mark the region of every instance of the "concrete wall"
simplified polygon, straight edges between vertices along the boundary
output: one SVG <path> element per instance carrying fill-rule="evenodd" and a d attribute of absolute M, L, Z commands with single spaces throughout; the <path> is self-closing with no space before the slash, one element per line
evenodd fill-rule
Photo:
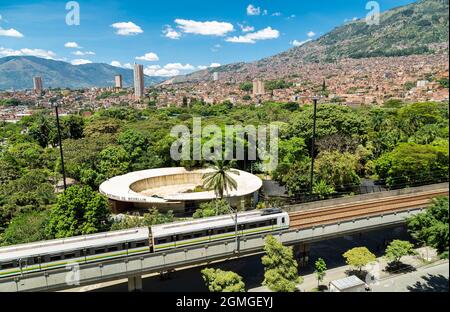
<path fill-rule="evenodd" d="M 361 195 L 357 195 L 345 198 L 340 198 L 327 200 L 317 201 L 309 203 L 305 203 L 287 206 L 284 206 L 282 209 L 288 212 L 293 212 L 301 210 L 306 210 L 339 205 L 364 201 L 404 195 L 437 190 L 449 190 L 449 183 L 444 183 L 424 186 L 408 188 L 396 190 L 365 194 Z"/>
<path fill-rule="evenodd" d="M 202 179 L 203 173 L 190 172 L 190 173 L 177 174 L 152 177 L 146 179 L 140 180 L 130 185 L 130 189 L 135 192 L 139 193 L 146 190 L 157 188 L 169 185 L 178 185 L 189 184 L 202 185 Z"/>

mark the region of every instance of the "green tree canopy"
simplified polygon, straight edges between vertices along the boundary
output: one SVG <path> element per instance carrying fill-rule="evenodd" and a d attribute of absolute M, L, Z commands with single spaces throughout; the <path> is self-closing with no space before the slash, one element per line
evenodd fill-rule
<path fill-rule="evenodd" d="M 0 244 L 7 245 L 12 245 L 28 243 L 37 241 L 41 241 L 47 239 L 46 233 L 45 229 L 48 221 L 48 211 L 38 212 L 40 211 L 31 211 L 31 212 L 20 214 L 13 218 L 10 223 L 8 227 L 2 237 L 3 242 Z"/>
<path fill-rule="evenodd" d="M 430 207 L 424 212 L 408 219 L 407 222 L 408 230 L 414 238 L 421 242 L 437 249 L 439 253 L 448 253 L 449 247 L 449 201 L 448 197 L 439 197 L 434 199 Z"/>
<path fill-rule="evenodd" d="M 270 235 L 266 237 L 264 250 L 266 254 L 262 258 L 262 263 L 265 268 L 264 279 L 263 284 L 273 291 L 278 292 L 293 292 L 297 290 L 297 284 L 301 282 L 301 279 L 298 274 L 298 265 L 294 257 L 292 247 L 285 247 L 276 239 Z"/>
<path fill-rule="evenodd" d="M 204 280 L 210 292 L 245 292 L 245 285 L 243 281 L 242 277 L 235 273 L 230 271 L 223 271 L 219 269 L 212 269 L 206 268 L 201 271 Z"/>
<path fill-rule="evenodd" d="M 231 211 L 231 207 L 228 201 L 221 199 L 222 200 L 217 200 L 200 204 L 200 208 L 196 210 L 194 214 L 193 213 L 193 218 L 197 219 L 202 218 L 215 216 L 229 214 Z"/>
<path fill-rule="evenodd" d="M 59 196 L 56 205 L 52 210 L 47 228 L 47 233 L 51 236 L 57 238 L 61 238 L 82 235 L 91 234 L 109 230 L 110 226 L 110 211 L 108 201 L 104 196 L 94 191 L 89 186 L 78 186 L 77 185 L 68 188 L 64 193 Z"/>
<path fill-rule="evenodd" d="M 325 261 L 321 258 L 319 258 L 315 263 L 315 272 L 318 282 L 319 286 L 320 284 L 320 282 L 322 282 L 326 274 L 327 267 Z"/>
<path fill-rule="evenodd" d="M 370 263 L 375 261 L 376 260 L 376 256 L 372 253 L 365 247 L 355 247 L 355 248 L 348 250 L 345 254 L 344 252 L 343 256 L 346 260 L 347 264 L 356 268 L 360 271 L 361 271 L 363 267 Z"/>
<path fill-rule="evenodd" d="M 407 241 L 397 240 L 393 240 L 388 246 L 385 252 L 385 257 L 389 260 L 393 262 L 398 263 L 400 262 L 402 257 L 405 256 L 412 255 L 416 254 L 413 244 Z"/>

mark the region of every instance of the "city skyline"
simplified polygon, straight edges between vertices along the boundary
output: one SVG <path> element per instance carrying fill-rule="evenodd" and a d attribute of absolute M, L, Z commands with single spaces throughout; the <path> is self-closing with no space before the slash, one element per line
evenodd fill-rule
<path fill-rule="evenodd" d="M 0 57 L 12 55 L 32 55 L 69 62 L 76 65 L 94 62 L 130 68 L 135 61 L 142 63 L 146 75 L 168 77 L 226 64 L 243 61 L 248 62 L 267 57 L 318 38 L 334 28 L 352 20 L 364 18 L 367 14 L 366 2 L 352 1 L 330 1 L 325 5 L 310 3 L 298 3 L 291 1 L 279 5 L 264 1 L 236 1 L 231 4 L 220 3 L 208 4 L 197 1 L 187 5 L 177 1 L 170 4 L 151 3 L 147 4 L 139 4 L 132 1 L 122 4 L 115 1 L 108 1 L 108 10 L 89 1 L 79 1 L 80 11 L 80 25 L 67 25 L 65 19 L 72 10 L 66 10 L 64 2 L 50 1 L 38 5 L 36 1 L 23 0 L 10 4 L 0 1 Z M 381 11 L 414 2 L 410 0 L 384 1 L 378 1 Z M 198 11 L 203 12 L 200 17 Z"/>

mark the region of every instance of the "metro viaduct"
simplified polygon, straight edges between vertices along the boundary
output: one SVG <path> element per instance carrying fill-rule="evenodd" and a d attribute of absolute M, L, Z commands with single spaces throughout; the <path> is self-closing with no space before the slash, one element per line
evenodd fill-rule
<path fill-rule="evenodd" d="M 0 278 L 0 292 L 47 291 L 58 291 L 93 284 L 128 278 L 129 291 L 142 290 L 142 276 L 148 274 L 166 272 L 193 266 L 234 259 L 262 253 L 265 237 L 269 234 L 240 236 L 237 245 L 234 238 L 229 240 L 176 249 L 158 253 L 152 253 L 93 263 L 41 272 L 25 274 L 13 277 Z M 427 208 L 425 203 L 418 206 L 396 211 L 383 211 L 365 216 L 359 216 L 345 220 L 341 220 L 324 224 L 291 229 L 279 232 L 271 233 L 285 245 L 292 245 L 296 254 L 304 257 L 307 252 L 309 244 L 323 240 L 405 224 L 405 219 L 422 212 Z M 448 195 L 448 184 L 445 184 L 446 191 Z"/>

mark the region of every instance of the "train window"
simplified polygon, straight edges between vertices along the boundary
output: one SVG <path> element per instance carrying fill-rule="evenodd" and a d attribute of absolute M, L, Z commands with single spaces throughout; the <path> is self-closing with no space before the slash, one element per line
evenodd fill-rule
<path fill-rule="evenodd" d="M 157 244 L 164 244 L 168 241 L 165 239 L 158 239 L 156 243 Z"/>
<path fill-rule="evenodd" d="M 183 240 L 187 240 L 192 238 L 192 236 L 190 235 L 183 235 Z"/>
<path fill-rule="evenodd" d="M 52 262 L 56 261 L 61 260 L 62 257 L 59 255 L 55 256 L 50 256 L 50 262 Z"/>
<path fill-rule="evenodd" d="M 283 216 L 282 221 L 283 225 L 285 222 L 285 218 Z"/>
<path fill-rule="evenodd" d="M 113 247 L 109 247 L 107 251 L 110 252 L 117 251 L 118 250 L 118 246 L 111 246 Z"/>
<path fill-rule="evenodd" d="M 227 232 L 230 233 L 231 232 L 235 232 L 235 228 L 233 227 L 229 227 L 231 228 L 227 228 Z"/>
<path fill-rule="evenodd" d="M 103 248 L 99 249 L 97 249 L 95 250 L 95 254 L 100 254 L 105 252 L 105 249 Z"/>
<path fill-rule="evenodd" d="M 0 268 L 3 269 L 7 269 L 15 267 L 14 265 L 15 264 L 11 262 L 9 263 L 4 263 L 0 265 Z"/>
<path fill-rule="evenodd" d="M 76 257 L 75 253 L 70 253 L 72 254 L 65 254 L 64 257 L 66 259 L 71 259 Z"/>
<path fill-rule="evenodd" d="M 136 247 L 139 248 L 139 247 L 143 247 L 147 244 L 144 242 L 138 242 L 137 244 L 136 242 Z"/>
<path fill-rule="evenodd" d="M 222 234 L 225 233 L 226 230 L 224 229 L 220 229 L 216 230 L 217 235 L 218 234 Z"/>
<path fill-rule="evenodd" d="M 259 222 L 258 227 L 265 227 L 266 226 L 266 222 L 262 222 L 264 223 L 260 223 Z"/>
<path fill-rule="evenodd" d="M 257 226 L 257 225 L 255 222 L 254 224 L 250 224 L 249 227 L 251 229 L 258 227 Z"/>
<path fill-rule="evenodd" d="M 195 238 L 198 238 L 206 235 L 203 234 L 205 233 L 196 233 L 192 236 Z"/>

